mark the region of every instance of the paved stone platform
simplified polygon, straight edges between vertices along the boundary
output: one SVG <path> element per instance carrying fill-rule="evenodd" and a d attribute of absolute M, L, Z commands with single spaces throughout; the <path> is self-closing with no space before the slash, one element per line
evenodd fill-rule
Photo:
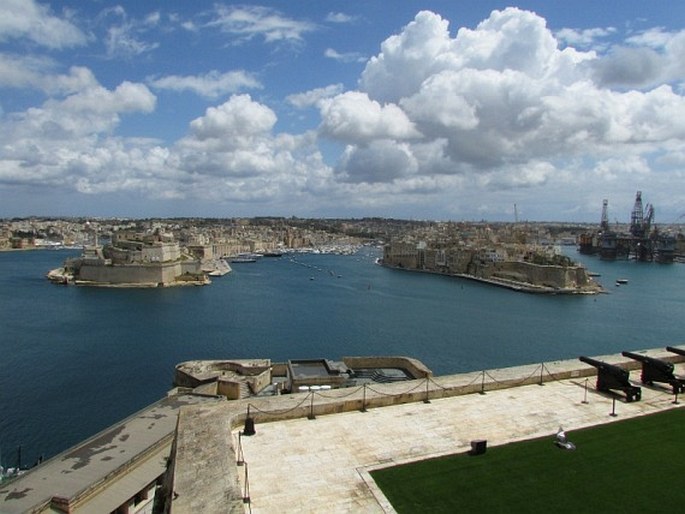
<path fill-rule="evenodd" d="M 0 513 L 7 514 L 33 512 L 58 512 L 50 502 L 56 497 L 63 499 L 64 511 L 75 513 L 96 513 L 111 512 L 140 489 L 163 473 L 176 426 L 178 412 L 182 407 L 199 404 L 218 403 L 218 399 L 187 395 L 166 397 L 34 468 L 14 481 L 0 485 Z"/>
<path fill-rule="evenodd" d="M 619 396 L 614 403 L 612 396 L 594 391 L 594 378 L 580 377 L 557 381 L 439 399 L 371 409 L 365 412 L 350 412 L 277 422 L 257 423 L 255 436 L 239 438 L 248 468 L 250 502 L 245 504 L 245 511 L 257 513 L 359 513 L 394 512 L 368 474 L 371 469 L 444 455 L 469 451 L 471 440 L 486 439 L 489 447 L 548 435 L 551 441 L 559 426 L 563 426 L 572 441 L 574 430 L 589 426 L 615 422 L 668 409 L 681 408 L 668 388 L 643 386 L 642 401 L 628 403 Z M 240 484 L 245 492 L 245 467 L 239 467 Z M 682 375 L 685 369 L 683 364 L 678 364 L 675 372 Z M 232 432 L 237 449 L 239 428 Z"/>

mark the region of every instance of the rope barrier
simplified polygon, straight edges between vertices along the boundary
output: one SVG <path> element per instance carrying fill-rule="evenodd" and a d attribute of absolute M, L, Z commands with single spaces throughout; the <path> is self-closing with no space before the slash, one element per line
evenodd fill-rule
<path fill-rule="evenodd" d="M 260 409 L 252 404 L 248 404 L 248 409 L 252 408 L 253 409 L 260 413 L 267 415 L 271 414 L 275 415 L 279 415 L 289 413 L 299 408 L 308 400 L 310 395 L 307 395 L 302 401 L 295 406 L 291 408 L 282 410 L 267 411 L 262 409 Z"/>
<path fill-rule="evenodd" d="M 330 399 L 339 399 L 346 398 L 353 395 L 357 393 L 363 389 L 363 386 L 360 386 L 349 393 L 347 394 L 337 394 L 331 395 L 325 394 L 319 391 L 311 391 L 314 393 L 318 395 L 323 398 Z M 335 390 L 339 392 L 340 389 Z"/>
<path fill-rule="evenodd" d="M 431 391 L 441 390 L 449 393 L 450 397 L 469 393 L 466 391 L 480 380 L 481 384 L 480 393 L 485 394 L 488 383 L 516 387 L 529 382 L 534 376 L 539 374 L 539 384 L 542 385 L 544 381 L 561 382 L 567 380 L 551 372 L 544 362 L 539 365 L 526 377 L 513 381 L 509 380 L 505 381 L 497 379 L 489 371 L 484 370 L 476 375 L 466 384 L 454 387 L 441 385 L 431 376 L 427 376 L 422 380 L 416 380 L 416 384 L 404 391 L 381 391 L 366 383 L 342 394 L 339 393 L 340 389 L 336 389 L 334 393 L 324 393 L 319 390 L 310 392 L 296 405 L 288 409 L 276 410 L 268 410 L 262 409 L 250 403 L 247 410 L 252 409 L 256 412 L 267 416 L 272 415 L 277 416 L 287 414 L 301 408 L 306 402 L 310 401 L 309 416 L 313 419 L 314 409 L 314 396 L 316 395 L 327 400 L 341 400 L 358 394 L 363 390 L 362 411 L 366 409 L 368 400 L 367 395 L 367 390 L 379 396 L 390 397 L 404 395 L 415 392 L 421 388 L 425 388 L 425 402 L 429 399 Z M 576 387 L 576 383 L 568 383 L 569 386 Z M 431 382 L 435 388 L 429 389 Z M 491 381 L 486 383 L 486 376 Z M 676 395 L 674 403 L 678 401 Z"/>
<path fill-rule="evenodd" d="M 550 377 L 552 382 L 560 382 L 564 380 L 564 379 L 559 377 L 555 374 L 551 373 L 545 364 L 543 362 L 543 366 L 546 372 L 546 375 Z M 571 383 L 565 385 L 573 386 L 575 385 Z"/>
<path fill-rule="evenodd" d="M 410 393 L 424 386 L 424 382 L 420 381 L 417 385 L 405 391 L 401 392 L 396 392 L 386 393 L 381 391 L 377 391 L 367 384 L 367 389 L 377 394 L 384 396 L 394 396 L 406 394 Z"/>
<path fill-rule="evenodd" d="M 475 376 L 470 382 L 464 385 L 453 387 L 446 387 L 441 385 L 434 380 L 433 377 L 429 377 L 430 382 L 440 389 L 444 391 L 453 391 L 451 390 L 457 391 L 461 389 L 464 389 L 472 385 L 482 377 L 480 373 Z"/>
<path fill-rule="evenodd" d="M 537 366 L 531 374 L 524 378 L 518 381 L 512 383 L 512 386 L 519 385 L 523 384 L 534 376 L 538 374 L 538 372 L 541 368 L 541 366 Z M 484 370 L 484 374 L 490 378 L 494 383 L 499 384 L 505 384 L 505 382 L 500 381 L 495 378 L 488 372 Z"/>

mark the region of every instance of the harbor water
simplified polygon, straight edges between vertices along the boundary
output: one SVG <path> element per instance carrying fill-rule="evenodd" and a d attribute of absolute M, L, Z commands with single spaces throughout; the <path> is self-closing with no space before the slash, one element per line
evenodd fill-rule
<path fill-rule="evenodd" d="M 597 296 L 554 296 L 525 294 L 462 279 L 387 269 L 373 263 L 381 251 L 365 247 L 354 255 L 292 254 L 233 266 L 233 272 L 204 287 L 145 289 L 106 289 L 52 285 L 44 275 L 74 253 L 67 251 L 0 252 L 0 438 L 1 464 L 16 466 L 17 447 L 21 446 L 24 466 L 54 455 L 162 397 L 171 387 L 175 364 L 190 359 L 267 358 L 277 362 L 292 358 L 337 358 L 356 355 L 405 355 L 419 358 L 437 375 L 559 360 L 685 343 L 685 265 L 664 265 L 626 261 L 607 262 L 578 254 L 570 247 L 566 253 L 601 275 L 597 279 L 608 292 Z M 628 279 L 626 284 L 616 286 L 616 279 Z"/>

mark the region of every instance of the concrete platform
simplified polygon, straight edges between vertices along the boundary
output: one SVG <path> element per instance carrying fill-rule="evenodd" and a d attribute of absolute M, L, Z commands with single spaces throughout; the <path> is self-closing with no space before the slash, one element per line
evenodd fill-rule
<path fill-rule="evenodd" d="M 154 482 L 164 471 L 176 428 L 178 413 L 181 407 L 202 404 L 215 404 L 222 401 L 214 398 L 186 395 L 179 395 L 165 398 L 136 413 L 72 448 L 46 461 L 13 481 L 0 485 L 0 513 L 5 514 L 36 512 L 106 513 L 115 510 L 147 484 Z"/>
<path fill-rule="evenodd" d="M 395 512 L 367 474 L 372 469 L 470 450 L 471 440 L 486 439 L 489 447 L 548 435 L 551 441 L 559 426 L 563 426 L 572 441 L 574 429 L 617 421 L 683 406 L 674 404 L 674 396 L 668 388 L 643 386 L 642 401 L 627 403 L 617 395 L 615 403 L 612 396 L 594 391 L 594 377 L 587 378 L 580 376 L 554 381 L 458 396 L 370 409 L 365 412 L 350 412 L 275 422 L 257 423 L 255 435 L 238 439 L 238 429 L 233 429 L 234 447 L 241 445 L 248 473 L 250 502 L 245 504 L 245 512 L 264 513 L 356 513 Z M 240 488 L 245 496 L 245 466 L 238 466 Z M 683 364 L 677 364 L 676 373 L 684 374 Z M 639 377 L 639 372 L 633 372 L 633 379 Z"/>

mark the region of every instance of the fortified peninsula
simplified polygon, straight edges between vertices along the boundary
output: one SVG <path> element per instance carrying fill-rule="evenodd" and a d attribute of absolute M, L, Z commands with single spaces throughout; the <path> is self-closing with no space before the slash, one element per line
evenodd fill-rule
<path fill-rule="evenodd" d="M 554 246 L 543 247 L 513 243 L 491 242 L 487 245 L 474 245 L 461 241 L 446 241 L 430 243 L 423 241 L 399 241 L 385 245 L 381 264 L 392 268 L 441 274 L 474 280 L 523 292 L 550 294 L 595 294 L 603 292 L 603 288 L 593 280 L 584 267 L 571 261 L 571 259 L 559 253 Z"/>
<path fill-rule="evenodd" d="M 85 247 L 81 257 L 66 260 L 62 267 L 51 270 L 46 277 L 53 282 L 64 284 L 119 287 L 163 287 L 181 285 L 204 285 L 210 282 L 203 270 L 201 261 L 183 252 L 178 243 L 174 241 L 173 235 L 161 232 L 145 235 L 125 231 L 115 233 L 112 238 L 112 242 L 103 246 L 97 245 L 97 236 L 94 245 Z"/>

